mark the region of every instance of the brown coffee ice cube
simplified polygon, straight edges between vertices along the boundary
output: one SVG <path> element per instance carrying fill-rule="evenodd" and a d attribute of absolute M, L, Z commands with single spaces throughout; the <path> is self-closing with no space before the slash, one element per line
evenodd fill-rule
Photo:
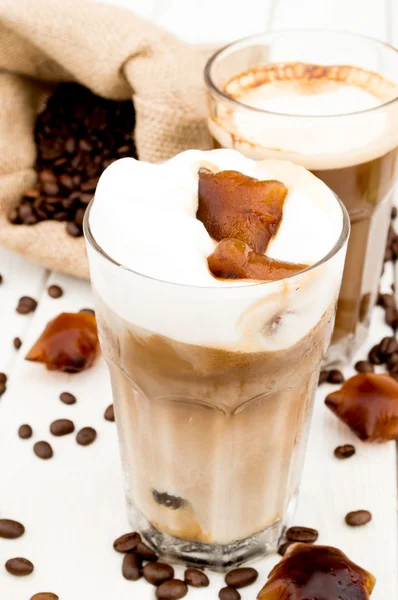
<path fill-rule="evenodd" d="M 44 363 L 49 370 L 57 370 L 72 373 L 83 371 L 92 365 L 98 352 L 99 346 L 96 321 L 94 314 L 84 313 L 62 313 L 49 322 L 40 336 L 27 355 L 25 360 Z"/>
<path fill-rule="evenodd" d="M 282 218 L 284 203 L 288 190 L 284 184 L 278 181 L 270 180 L 261 181 L 233 170 L 222 171 L 215 173 L 202 168 L 199 172 L 199 206 L 196 216 L 204 225 L 210 236 L 217 241 L 227 238 L 234 238 L 244 242 L 257 252 L 264 253 L 270 240 L 276 233 Z"/>
<path fill-rule="evenodd" d="M 249 279 L 267 281 L 282 279 L 300 271 L 306 268 L 306 265 L 289 263 L 276 260 L 254 251 L 246 243 L 236 239 L 225 239 L 220 241 L 215 250 L 208 258 L 208 263 L 209 269 L 214 276 L 218 278 L 229 279 Z"/>
<path fill-rule="evenodd" d="M 352 562 L 346 555 L 337 548 L 297 543 L 289 547 L 283 559 L 273 568 L 265 585 L 258 595 L 258 600 L 368 600 L 375 584 L 375 579 L 373 575 Z"/>
<path fill-rule="evenodd" d="M 325 400 L 326 405 L 345 423 L 349 426 L 356 435 L 363 441 L 382 442 L 398 439 L 398 383 L 393 378 L 386 374 L 360 373 L 347 380 L 339 390 L 328 395 Z"/>

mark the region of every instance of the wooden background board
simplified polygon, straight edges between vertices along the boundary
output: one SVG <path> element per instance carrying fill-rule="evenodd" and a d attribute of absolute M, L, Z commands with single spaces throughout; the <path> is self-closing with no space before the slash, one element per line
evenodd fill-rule
<path fill-rule="evenodd" d="M 34 592 L 55 591 L 62 600 L 153 599 L 153 589 L 144 582 L 131 583 L 124 580 L 120 573 L 121 558 L 112 551 L 112 539 L 129 529 L 126 518 L 115 426 L 103 420 L 103 410 L 112 401 L 106 370 L 101 359 L 92 371 L 75 376 L 50 373 L 23 360 L 24 355 L 50 318 L 64 310 L 75 310 L 92 304 L 88 283 L 48 272 L 7 251 L 0 249 L 0 271 L 5 281 L 0 287 L 0 369 L 9 375 L 8 389 L 0 402 L 0 517 L 20 519 L 28 529 L 20 540 L 0 541 L 0 596 L 2 600 L 28 600 Z M 324 396 L 334 387 L 326 385 L 318 390 L 298 509 L 293 523 L 317 527 L 320 532 L 319 542 L 341 547 L 350 557 L 375 574 L 378 580 L 373 600 L 398 599 L 397 574 L 398 556 L 396 447 L 394 443 L 368 446 L 359 442 L 323 405 Z M 120 0 L 116 2 L 134 10 L 187 40 L 197 43 L 223 43 L 239 37 L 273 28 L 296 27 L 319 27 L 357 31 L 398 44 L 398 8 L 395 0 L 249 0 L 240 3 L 226 0 Z M 77 428 L 90 424 L 98 430 L 98 440 L 90 447 L 80 448 L 71 437 L 49 439 L 48 427 L 51 421 L 61 417 L 73 419 Z M 12 578 L 1 566 L 11 556 L 28 556 L 37 566 L 32 576 L 22 579 Z M 362 529 L 350 529 L 343 523 L 346 512 L 360 508 L 369 509 L 373 514 L 373 522 Z M 369 341 L 360 356 L 389 330 L 384 323 L 381 309 L 375 309 Z M 38 439 L 47 439 L 53 444 L 55 455 L 52 461 L 41 461 L 34 456 L 32 446 Z M 22 316 L 15 313 L 18 297 L 29 294 L 40 301 L 35 314 Z M 345 463 L 333 458 L 334 446 L 354 441 L 358 454 Z M 216 599 L 221 583 L 221 576 L 213 575 L 211 589 L 190 592 L 191 599 Z M 35 430 L 35 438 L 22 442 L 15 433 L 22 422 L 29 422 Z M 55 300 L 47 297 L 46 286 L 57 282 L 66 290 L 63 298 Z M 59 402 L 58 394 L 69 390 L 79 398 L 75 406 L 66 406 Z M 263 581 L 278 557 L 272 556 L 257 563 Z M 383 277 L 383 289 L 387 292 L 395 277 L 390 266 Z M 14 349 L 12 341 L 17 335 L 25 342 L 19 352 Z M 243 600 L 254 598 L 254 587 L 242 591 Z M 348 367 L 346 375 L 353 374 L 353 369 Z"/>

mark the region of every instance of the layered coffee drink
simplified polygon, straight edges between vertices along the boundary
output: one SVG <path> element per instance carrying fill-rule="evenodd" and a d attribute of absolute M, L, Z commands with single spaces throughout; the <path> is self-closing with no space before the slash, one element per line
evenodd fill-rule
<path fill-rule="evenodd" d="M 348 209 L 351 222 L 351 234 L 337 313 L 332 347 L 328 354 L 328 363 L 348 361 L 366 337 L 372 308 L 375 303 L 390 219 L 392 192 L 395 183 L 398 139 L 398 84 L 387 77 L 393 74 L 392 67 L 383 54 L 383 48 L 391 61 L 395 59 L 398 74 L 398 53 L 391 48 L 369 40 L 348 34 L 336 34 L 325 32 L 281 32 L 252 38 L 232 45 L 213 58 L 207 68 L 210 115 L 208 120 L 215 147 L 234 148 L 253 159 L 276 158 L 292 161 L 309 169 L 335 191 Z"/>
<path fill-rule="evenodd" d="M 279 160 L 253 161 L 232 150 L 196 151 L 191 149 L 158 166 L 124 158 L 110 166 L 101 177 L 92 206 L 87 211 L 85 230 L 101 345 L 110 371 L 131 523 L 158 552 L 170 558 L 219 570 L 274 549 L 294 509 L 314 396 L 322 357 L 329 343 L 344 262 L 349 226 L 348 215 L 333 191 L 303 167 Z"/>

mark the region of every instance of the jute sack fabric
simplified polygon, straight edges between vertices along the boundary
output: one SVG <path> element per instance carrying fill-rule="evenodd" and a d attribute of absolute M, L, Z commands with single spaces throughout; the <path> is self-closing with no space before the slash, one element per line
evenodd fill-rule
<path fill-rule="evenodd" d="M 79 82 L 103 97 L 120 100 L 133 99 L 136 112 L 135 140 L 140 159 L 153 162 L 164 160 L 188 148 L 208 149 L 211 145 L 205 121 L 206 110 L 202 72 L 205 60 L 203 52 L 124 9 L 83 0 L 0 0 L 0 244 L 24 255 L 43 266 L 80 277 L 89 277 L 83 238 L 73 238 L 65 233 L 65 223 L 46 221 L 33 226 L 11 225 L 6 216 L 9 210 L 17 204 L 25 189 L 35 184 L 35 148 L 33 132 L 36 117 L 48 95 L 59 82 Z"/>

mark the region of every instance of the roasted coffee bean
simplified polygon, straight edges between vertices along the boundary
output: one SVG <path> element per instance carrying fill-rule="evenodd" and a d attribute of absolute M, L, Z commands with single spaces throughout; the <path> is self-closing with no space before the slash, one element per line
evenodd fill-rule
<path fill-rule="evenodd" d="M 60 394 L 59 398 L 64 404 L 71 405 L 76 403 L 76 397 L 72 394 L 68 392 L 64 392 Z"/>
<path fill-rule="evenodd" d="M 169 565 L 164 563 L 158 562 L 150 562 L 144 566 L 142 571 L 145 579 L 151 584 L 155 586 L 158 586 L 165 581 L 173 579 L 174 575 L 174 569 Z"/>
<path fill-rule="evenodd" d="M 314 543 L 317 539 L 319 534 L 317 530 L 310 528 L 298 526 L 289 528 L 286 532 L 286 536 L 289 541 L 307 543 Z"/>
<path fill-rule="evenodd" d="M 33 431 L 30 425 L 26 424 L 24 424 L 20 426 L 18 430 L 18 434 L 21 439 L 28 439 L 32 436 L 33 432 Z"/>
<path fill-rule="evenodd" d="M 352 457 L 355 453 L 356 451 L 354 446 L 350 444 L 344 444 L 346 445 L 342 445 L 335 448 L 334 453 L 335 457 L 339 459 L 346 459 Z"/>
<path fill-rule="evenodd" d="M 106 408 L 106 409 L 104 413 L 104 417 L 107 421 L 111 421 L 111 422 L 115 421 L 114 410 L 114 408 L 113 403 Z"/>
<path fill-rule="evenodd" d="M 186 568 L 184 575 L 184 581 L 187 585 L 198 588 L 204 587 L 208 587 L 210 582 L 208 577 L 204 572 L 194 568 Z"/>
<path fill-rule="evenodd" d="M 34 569 L 32 562 L 25 558 L 19 557 L 13 558 L 8 560 L 5 565 L 6 570 L 12 575 L 17 576 L 26 576 L 32 573 Z"/>
<path fill-rule="evenodd" d="M 19 337 L 15 337 L 13 341 L 13 345 L 16 350 L 19 350 L 22 345 L 22 342 L 20 338 Z"/>
<path fill-rule="evenodd" d="M 220 590 L 219 595 L 219 599 L 222 600 L 240 600 L 241 596 L 239 592 L 234 588 L 230 587 L 225 587 Z"/>
<path fill-rule="evenodd" d="M 391 212 L 391 219 L 394 220 L 397 216 L 397 207 L 395 206 L 393 206 Z"/>
<path fill-rule="evenodd" d="M 91 427 L 84 427 L 77 433 L 76 440 L 79 445 L 85 446 L 89 445 L 95 441 L 97 435 L 96 430 Z"/>
<path fill-rule="evenodd" d="M 56 594 L 49 592 L 40 592 L 38 593 L 33 595 L 30 600 L 59 600 L 59 598 Z"/>
<path fill-rule="evenodd" d="M 83 235 L 82 228 L 77 225 L 73 222 L 68 222 L 67 225 L 67 232 L 70 236 L 75 237 L 80 237 Z"/>
<path fill-rule="evenodd" d="M 372 516 L 370 512 L 366 510 L 359 510 L 353 511 L 348 513 L 345 518 L 345 521 L 349 526 L 354 527 L 362 526 L 370 522 L 372 518 Z"/>
<path fill-rule="evenodd" d="M 6 384 L 4 383 L 0 383 L 0 396 L 1 396 L 5 393 L 6 389 Z"/>
<path fill-rule="evenodd" d="M 156 598 L 159 600 L 179 600 L 187 595 L 188 591 L 188 586 L 182 581 L 177 579 L 173 579 L 165 582 L 160 585 L 156 591 Z"/>
<path fill-rule="evenodd" d="M 36 443 L 35 444 L 33 448 L 35 453 L 39 458 L 44 459 L 49 459 L 53 456 L 53 452 L 52 448 L 48 442 L 44 441 L 40 441 Z"/>
<path fill-rule="evenodd" d="M 398 312 L 396 308 L 392 306 L 388 306 L 385 311 L 385 321 L 387 325 L 389 325 L 394 331 L 397 327 L 398 323 Z"/>
<path fill-rule="evenodd" d="M 138 545 L 141 541 L 140 535 L 136 532 L 133 532 L 122 535 L 114 541 L 113 546 L 114 550 L 121 553 L 126 553 L 135 550 Z"/>
<path fill-rule="evenodd" d="M 137 581 L 141 577 L 141 573 L 142 561 L 139 555 L 134 552 L 130 552 L 125 555 L 123 560 L 122 567 L 122 573 L 126 580 Z"/>
<path fill-rule="evenodd" d="M 333 369 L 329 371 L 328 379 L 326 380 L 330 383 L 335 384 L 340 384 L 344 382 L 344 377 L 343 373 L 339 370 L 335 369 Z"/>
<path fill-rule="evenodd" d="M 158 556 L 154 551 L 141 541 L 137 544 L 135 551 L 135 552 L 141 556 L 144 560 L 151 562 L 155 562 L 158 560 Z"/>
<path fill-rule="evenodd" d="M 229 587 L 238 588 L 242 588 L 252 584 L 256 581 L 258 577 L 258 573 L 256 569 L 248 567 L 238 568 L 234 569 L 228 573 L 225 577 L 225 582 Z"/>
<path fill-rule="evenodd" d="M 374 371 L 374 367 L 371 362 L 363 360 L 362 360 L 355 363 L 355 368 L 357 372 L 362 373 L 373 373 Z"/>
<path fill-rule="evenodd" d="M 370 362 L 374 365 L 381 365 L 383 361 L 379 353 L 379 346 L 378 344 L 374 346 L 373 346 L 371 350 L 369 351 L 368 358 Z"/>
<path fill-rule="evenodd" d="M 37 302 L 33 298 L 26 296 L 22 297 L 21 297 L 18 303 L 16 310 L 19 314 L 28 314 L 32 312 L 36 309 L 37 305 Z"/>
<path fill-rule="evenodd" d="M 24 526 L 20 523 L 16 521 L 8 519 L 0 519 L 0 538 L 11 539 L 16 539 L 20 537 L 24 534 L 25 530 Z"/>
<path fill-rule="evenodd" d="M 83 224 L 84 217 L 85 211 L 83 208 L 78 208 L 76 212 L 74 217 L 74 221 L 76 224 L 77 225 L 81 227 Z"/>
<path fill-rule="evenodd" d="M 384 337 L 381 341 L 379 345 L 379 354 L 383 355 L 384 357 L 388 357 L 393 354 L 393 353 L 398 352 L 398 344 L 397 340 L 393 337 L 389 336 L 391 337 Z"/>
<path fill-rule="evenodd" d="M 395 353 L 390 356 L 389 357 L 387 361 L 387 368 L 390 374 L 398 373 L 398 353 Z"/>
<path fill-rule="evenodd" d="M 152 490 L 152 494 L 155 501 L 159 504 L 171 509 L 172 510 L 176 510 L 182 507 L 185 503 L 184 499 L 176 496 L 171 495 L 165 492 L 160 493 L 156 490 Z"/>
<path fill-rule="evenodd" d="M 378 305 L 379 305 L 385 308 L 390 307 L 395 307 L 395 300 L 393 295 L 391 294 L 379 294 L 378 299 Z"/>
<path fill-rule="evenodd" d="M 71 420 L 67 419 L 59 419 L 52 422 L 50 426 L 50 431 L 53 435 L 58 437 L 66 435 L 71 433 L 75 430 L 74 424 Z"/>
<path fill-rule="evenodd" d="M 63 291 L 61 287 L 57 285 L 50 285 L 48 289 L 48 294 L 51 298 L 55 299 L 59 298 L 63 295 Z"/>
<path fill-rule="evenodd" d="M 278 549 L 278 553 L 280 556 L 284 556 L 289 547 L 295 542 L 286 542 L 282 544 L 281 544 Z"/>
<path fill-rule="evenodd" d="M 320 373 L 319 378 L 318 385 L 323 385 L 321 384 L 328 382 L 329 372 L 328 370 L 322 370 Z"/>
<path fill-rule="evenodd" d="M 84 308 L 79 310 L 80 313 L 86 313 L 95 315 L 95 311 L 92 309 L 88 308 Z"/>
<path fill-rule="evenodd" d="M 3 384 L 7 382 L 7 375 L 5 373 L 1 372 L 0 373 L 0 384 Z"/>

